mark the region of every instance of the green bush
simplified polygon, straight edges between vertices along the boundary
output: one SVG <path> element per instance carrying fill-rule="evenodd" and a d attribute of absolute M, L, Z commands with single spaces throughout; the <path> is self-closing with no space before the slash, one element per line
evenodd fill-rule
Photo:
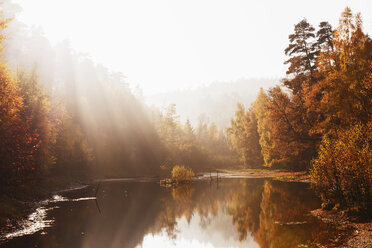
<path fill-rule="evenodd" d="M 184 166 L 177 165 L 173 167 L 172 172 L 172 179 L 182 182 L 180 181 L 190 181 L 195 174 L 191 168 L 188 168 Z"/>
<path fill-rule="evenodd" d="M 341 207 L 362 209 L 370 211 L 371 207 L 370 201 L 372 180 L 372 124 L 370 121 L 369 126 L 358 124 L 347 130 L 339 131 L 336 138 L 324 138 L 320 146 L 318 153 L 318 157 L 312 160 L 311 179 L 313 187 L 320 193 L 324 206 L 328 206 L 340 205 Z"/>

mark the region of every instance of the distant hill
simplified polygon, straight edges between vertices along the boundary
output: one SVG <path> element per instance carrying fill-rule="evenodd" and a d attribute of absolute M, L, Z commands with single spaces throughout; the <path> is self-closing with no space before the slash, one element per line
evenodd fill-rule
<path fill-rule="evenodd" d="M 258 92 L 261 87 L 267 89 L 280 83 L 279 79 L 241 79 L 233 82 L 216 82 L 206 86 L 200 87 L 195 89 L 183 90 L 173 92 L 156 94 L 145 97 L 145 101 L 149 106 L 153 105 L 162 108 L 167 106 L 170 104 L 176 104 L 177 113 L 181 116 L 181 121 L 185 121 L 188 118 L 195 127 L 199 120 L 214 122 L 220 128 L 224 128 L 229 125 L 231 117 L 233 116 L 236 110 L 236 106 L 238 101 L 248 107 L 255 99 Z"/>

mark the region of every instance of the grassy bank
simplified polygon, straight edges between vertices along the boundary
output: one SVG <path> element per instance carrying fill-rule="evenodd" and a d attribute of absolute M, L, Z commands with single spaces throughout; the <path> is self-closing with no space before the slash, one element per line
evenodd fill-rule
<path fill-rule="evenodd" d="M 238 168 L 228 169 L 224 169 L 218 170 L 219 172 L 226 173 L 234 175 L 247 176 L 253 177 L 272 178 L 276 180 L 286 181 L 301 182 L 310 182 L 310 178 L 308 172 L 306 171 L 296 171 L 296 172 L 283 169 L 252 169 L 240 167 L 236 167 Z"/>

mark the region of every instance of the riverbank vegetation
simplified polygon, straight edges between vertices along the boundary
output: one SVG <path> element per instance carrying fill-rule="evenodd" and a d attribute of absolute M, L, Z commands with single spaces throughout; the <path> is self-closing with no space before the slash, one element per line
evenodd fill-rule
<path fill-rule="evenodd" d="M 25 187 L 34 189 L 36 195 L 45 195 L 44 189 L 39 192 L 39 185 L 45 185 L 49 194 L 57 188 L 47 185 L 59 185 L 62 181 L 65 188 L 72 182 L 101 178 L 132 176 L 159 176 L 165 171 L 170 174 L 172 166 L 176 164 L 184 164 L 196 171 L 201 171 L 214 166 L 226 166 L 230 161 L 230 154 L 223 131 L 218 129 L 214 123 L 202 119 L 194 128 L 189 122 L 181 123 L 176 113 L 176 105 L 171 105 L 165 109 L 147 106 L 142 102 L 140 93 L 131 89 L 123 74 L 94 63 L 88 56 L 73 50 L 67 40 L 53 46 L 39 29 L 19 22 L 14 16 L 20 7 L 8 0 L 1 4 L 2 15 L 0 21 L 0 43 L 2 51 L 0 65 L 0 199 L 7 199 L 3 209 L 8 208 L 6 219 L 14 216 L 11 212 L 19 212 L 18 204 L 10 204 L 19 201 L 29 201 L 21 194 L 13 194 Z"/>
<path fill-rule="evenodd" d="M 185 166 L 181 166 L 177 165 L 173 167 L 172 172 L 172 179 L 176 180 L 180 182 L 185 181 L 191 181 L 191 180 L 195 175 L 191 168 L 186 168 Z"/>
<path fill-rule="evenodd" d="M 163 186 L 167 187 L 176 186 L 180 184 L 189 183 L 190 183 L 193 178 L 195 175 L 194 171 L 190 168 L 183 165 L 176 165 L 172 168 L 171 173 L 171 178 L 167 178 L 163 179 L 160 180 L 160 185 Z"/>
<path fill-rule="evenodd" d="M 313 187 L 320 193 L 324 206 L 331 207 L 371 210 L 370 201 L 372 186 L 372 148 L 371 144 L 372 108 L 372 41 L 370 36 L 363 31 L 361 14 L 354 14 L 347 7 L 340 17 L 339 26 L 335 29 L 327 22 L 321 22 L 316 30 L 305 18 L 295 25 L 294 32 L 289 37 L 289 46 L 284 50 L 289 59 L 284 63 L 288 65 L 287 77 L 282 80 L 282 86 L 277 86 L 265 91 L 261 89 L 255 101 L 250 108 L 246 109 L 240 103 L 230 126 L 227 130 L 232 147 L 239 155 L 242 162 L 249 167 L 285 168 L 291 170 L 309 170 Z"/>

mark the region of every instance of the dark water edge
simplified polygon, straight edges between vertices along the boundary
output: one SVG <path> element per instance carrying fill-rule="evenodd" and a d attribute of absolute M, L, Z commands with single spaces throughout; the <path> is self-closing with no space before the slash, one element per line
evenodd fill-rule
<path fill-rule="evenodd" d="M 135 247 L 156 242 L 163 246 L 176 247 L 186 240 L 196 239 L 200 244 L 216 246 L 251 247 L 312 247 L 322 245 L 329 247 L 340 245 L 347 235 L 348 230 L 339 230 L 335 227 L 320 221 L 309 214 L 311 210 L 319 208 L 320 202 L 306 183 L 289 183 L 267 179 L 225 178 L 219 181 L 200 180 L 188 185 L 182 185 L 175 188 L 160 187 L 158 181 L 153 179 L 125 180 L 118 179 L 102 181 L 97 192 L 97 183 L 78 190 L 59 192 L 50 200 L 43 202 L 36 212 L 34 218 L 36 226 L 29 228 L 29 234 L 5 240 L 1 242 L 0 247 Z"/>

